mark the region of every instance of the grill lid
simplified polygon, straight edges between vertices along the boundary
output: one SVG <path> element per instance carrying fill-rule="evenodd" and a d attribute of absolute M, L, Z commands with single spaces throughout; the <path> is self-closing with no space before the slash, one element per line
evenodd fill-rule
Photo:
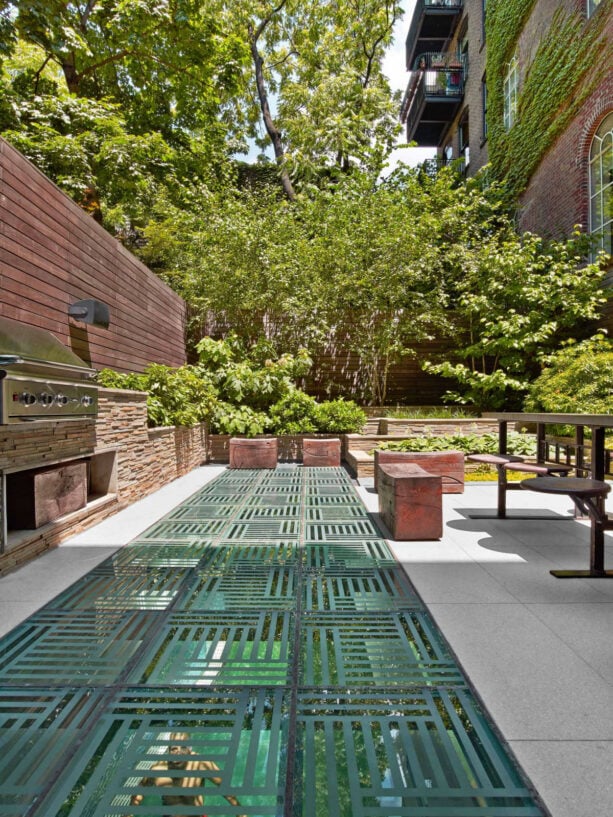
<path fill-rule="evenodd" d="M 52 373 L 56 375 L 82 380 L 95 376 L 95 371 L 63 344 L 52 334 L 46 330 L 24 324 L 4 317 L 0 317 L 0 367 L 10 366 L 12 370 L 17 369 L 21 372 L 46 376 Z"/>

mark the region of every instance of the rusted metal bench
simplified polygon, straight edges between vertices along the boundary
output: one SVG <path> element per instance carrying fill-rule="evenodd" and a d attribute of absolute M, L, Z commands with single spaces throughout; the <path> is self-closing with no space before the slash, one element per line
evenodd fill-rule
<path fill-rule="evenodd" d="M 603 481 L 572 477 L 561 479 L 554 477 L 542 476 L 525 480 L 520 483 L 521 488 L 543 493 L 568 495 L 581 513 L 589 517 L 591 523 L 590 536 L 590 563 L 589 570 L 551 570 L 551 574 L 560 578 L 613 578 L 613 571 L 604 570 L 604 530 L 613 529 L 613 520 L 609 519 L 604 506 L 606 496 L 610 490 L 610 485 Z"/>
<path fill-rule="evenodd" d="M 437 451 L 417 452 L 385 450 L 376 449 L 374 453 L 375 466 L 374 471 L 374 487 L 377 492 L 379 477 L 378 470 L 380 465 L 384 463 L 391 464 L 414 464 L 423 468 L 429 473 L 442 476 L 442 493 L 464 493 L 465 457 L 462 451 Z"/>
<path fill-rule="evenodd" d="M 539 478 L 559 475 L 554 478 L 565 477 L 572 470 L 572 466 L 556 463 L 533 463 L 527 462 L 520 456 L 501 454 L 475 454 L 466 456 L 469 461 L 491 465 L 497 468 L 498 484 L 498 497 L 496 518 L 502 519 L 507 518 L 506 495 L 508 491 L 519 490 L 521 483 L 509 482 L 507 478 L 507 471 L 516 471 L 534 474 Z M 489 516 L 471 515 L 471 518 L 492 518 Z M 564 517 L 554 517 L 548 516 L 547 519 L 564 519 Z M 514 514 L 513 518 L 521 518 Z M 531 519 L 537 518 L 531 515 Z"/>
<path fill-rule="evenodd" d="M 395 540 L 431 540 L 440 539 L 442 535 L 442 479 L 440 475 L 430 474 L 418 465 L 386 463 L 379 466 L 378 494 L 380 515 Z"/>

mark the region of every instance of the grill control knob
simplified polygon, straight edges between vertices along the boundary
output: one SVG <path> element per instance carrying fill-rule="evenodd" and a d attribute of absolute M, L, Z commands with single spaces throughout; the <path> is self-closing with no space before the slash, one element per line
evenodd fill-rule
<path fill-rule="evenodd" d="M 94 401 L 93 397 L 89 395 L 85 395 L 81 397 L 81 403 L 82 405 L 87 407 L 93 405 Z"/>
<path fill-rule="evenodd" d="M 64 406 L 67 405 L 68 401 L 68 397 L 66 395 L 60 393 L 60 394 L 56 395 L 55 400 L 56 405 L 60 406 Z"/>
<path fill-rule="evenodd" d="M 53 404 L 54 400 L 54 395 L 46 392 L 38 394 L 38 403 L 44 406 L 49 406 Z"/>
<path fill-rule="evenodd" d="M 28 406 L 33 405 L 36 401 L 36 396 L 29 392 L 23 391 L 19 397 L 19 402 L 24 405 Z"/>

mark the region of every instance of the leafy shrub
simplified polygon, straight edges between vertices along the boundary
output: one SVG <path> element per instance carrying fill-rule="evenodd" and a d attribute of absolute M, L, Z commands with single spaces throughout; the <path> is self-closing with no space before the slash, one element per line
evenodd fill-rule
<path fill-rule="evenodd" d="M 314 433 L 317 429 L 318 406 L 314 398 L 298 390 L 294 390 L 269 408 L 269 414 L 271 421 L 271 430 L 279 434 Z"/>
<path fill-rule="evenodd" d="M 367 419 L 366 413 L 353 401 L 340 398 L 333 401 L 327 401 L 317 405 L 316 416 L 317 431 L 328 433 L 355 433 L 361 431 Z"/>
<path fill-rule="evenodd" d="M 197 345 L 200 363 L 199 368 L 205 376 L 210 377 L 217 388 L 221 400 L 238 405 L 246 405 L 256 409 L 265 410 L 295 389 L 296 380 L 305 375 L 313 363 L 306 350 L 300 350 L 296 356 L 284 354 L 276 359 L 269 357 L 263 359 L 264 354 L 271 352 L 269 344 L 261 343 L 255 345 L 251 350 L 247 351 L 233 334 L 224 340 L 214 340 L 205 336 Z"/>
<path fill-rule="evenodd" d="M 101 386 L 112 388 L 122 388 L 148 392 L 147 403 L 148 426 L 191 426 L 209 419 L 217 403 L 216 390 L 213 385 L 191 366 L 183 366 L 176 369 L 160 364 L 149 364 L 142 374 L 122 374 L 109 369 L 100 370 L 96 379 Z"/>
<path fill-rule="evenodd" d="M 586 341 L 566 346 L 550 357 L 548 365 L 533 383 L 524 404 L 526 411 L 542 411 L 562 413 L 613 413 L 613 344 L 599 335 Z"/>
<path fill-rule="evenodd" d="M 257 411 L 247 406 L 237 406 L 227 403 L 218 403 L 213 413 L 210 428 L 213 433 L 252 437 L 263 433 L 270 422 L 268 416 L 263 412 Z"/>
<path fill-rule="evenodd" d="M 487 433 L 482 435 L 472 434 L 453 434 L 437 436 L 426 435 L 399 441 L 382 443 L 379 448 L 383 450 L 408 451 L 441 451 L 454 450 L 461 451 L 467 454 L 496 454 L 498 450 L 498 434 Z M 530 435 L 510 432 L 507 439 L 507 452 L 514 454 L 528 456 L 536 455 L 536 439 Z"/>

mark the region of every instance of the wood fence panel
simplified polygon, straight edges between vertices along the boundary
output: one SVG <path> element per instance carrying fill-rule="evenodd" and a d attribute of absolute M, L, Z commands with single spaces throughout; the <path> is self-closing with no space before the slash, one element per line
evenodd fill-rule
<path fill-rule="evenodd" d="M 0 315 L 50 331 L 94 368 L 112 367 L 121 371 L 141 371 L 150 361 L 175 366 L 182 365 L 186 359 L 185 339 L 187 311 L 185 302 L 7 142 L 0 138 Z M 68 306 L 76 301 L 91 298 L 107 303 L 110 313 L 110 327 L 105 329 L 74 320 L 68 316 Z"/>

